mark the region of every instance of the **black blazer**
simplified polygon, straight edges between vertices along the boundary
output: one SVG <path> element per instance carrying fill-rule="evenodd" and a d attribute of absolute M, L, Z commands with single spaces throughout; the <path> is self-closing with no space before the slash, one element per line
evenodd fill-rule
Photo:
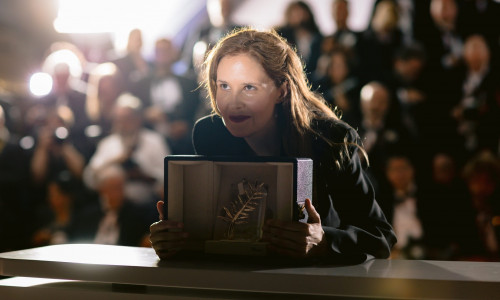
<path fill-rule="evenodd" d="M 391 248 L 396 241 L 395 234 L 376 201 L 374 191 L 361 163 L 355 143 L 359 143 L 359 137 L 354 129 L 342 121 L 326 120 L 317 120 L 314 124 L 315 130 L 327 138 L 342 145 L 345 137 L 352 145 L 348 147 L 350 158 L 343 160 L 339 169 L 334 162 L 339 159 L 338 153 L 339 149 L 335 149 L 322 139 L 312 135 L 304 137 L 311 140 L 311 152 L 301 156 L 313 159 L 313 203 L 321 217 L 322 225 L 333 253 L 332 258 L 335 262 L 352 263 L 358 263 L 364 261 L 372 256 L 378 258 L 389 258 Z M 207 116 L 197 121 L 193 131 L 193 142 L 197 154 L 204 155 L 255 155 L 244 139 L 232 136 L 218 116 Z"/>

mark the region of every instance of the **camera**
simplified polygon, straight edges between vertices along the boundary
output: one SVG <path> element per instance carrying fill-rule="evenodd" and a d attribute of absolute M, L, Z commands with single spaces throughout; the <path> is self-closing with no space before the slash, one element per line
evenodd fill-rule
<path fill-rule="evenodd" d="M 56 144 L 63 144 L 66 140 L 69 134 L 68 130 L 64 127 L 59 127 L 55 129 L 53 135 L 53 139 Z"/>

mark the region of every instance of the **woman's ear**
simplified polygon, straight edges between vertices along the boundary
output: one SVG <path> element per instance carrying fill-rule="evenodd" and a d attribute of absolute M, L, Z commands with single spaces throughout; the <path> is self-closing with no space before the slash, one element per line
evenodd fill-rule
<path fill-rule="evenodd" d="M 280 89 L 280 96 L 277 100 L 277 103 L 283 103 L 288 94 L 288 82 L 286 81 L 282 83 L 279 89 Z"/>

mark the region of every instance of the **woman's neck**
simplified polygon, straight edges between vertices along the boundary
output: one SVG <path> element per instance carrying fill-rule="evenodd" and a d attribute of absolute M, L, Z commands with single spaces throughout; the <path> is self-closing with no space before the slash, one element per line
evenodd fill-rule
<path fill-rule="evenodd" d="M 273 126 L 273 128 L 261 134 L 248 137 L 244 138 L 247 143 L 250 147 L 255 153 L 256 155 L 261 156 L 279 156 L 281 147 L 281 139 L 280 139 L 277 126 Z"/>

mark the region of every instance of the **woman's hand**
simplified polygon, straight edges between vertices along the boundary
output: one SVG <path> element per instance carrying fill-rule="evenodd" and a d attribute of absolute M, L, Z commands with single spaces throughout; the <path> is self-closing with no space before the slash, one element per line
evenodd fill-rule
<path fill-rule="evenodd" d="M 327 254 L 328 248 L 324 232 L 321 225 L 320 215 L 317 212 L 309 199 L 306 199 L 305 204 L 308 214 L 308 223 L 294 222 L 286 222 L 275 220 L 268 220 L 263 229 L 263 240 L 269 243 L 268 247 L 270 251 L 286 256 L 300 258 L 316 256 L 323 256 Z"/>
<path fill-rule="evenodd" d="M 185 242 L 189 235 L 188 233 L 182 231 L 184 226 L 183 223 L 174 221 L 164 220 L 163 209 L 164 201 L 158 201 L 157 205 L 157 209 L 159 213 L 160 221 L 153 223 L 150 227 L 150 242 L 156 253 L 160 259 L 165 259 L 171 257 L 181 250 Z"/>

